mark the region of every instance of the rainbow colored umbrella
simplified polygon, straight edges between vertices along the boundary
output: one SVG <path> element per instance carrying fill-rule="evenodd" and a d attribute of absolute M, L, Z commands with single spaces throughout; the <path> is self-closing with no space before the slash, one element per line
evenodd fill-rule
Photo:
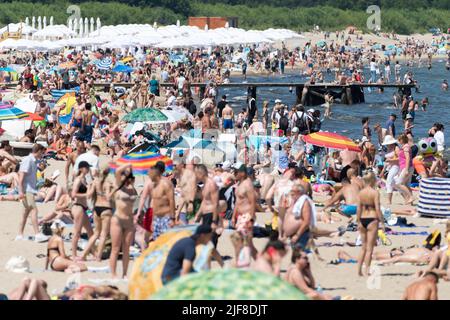
<path fill-rule="evenodd" d="M 137 176 L 139 175 L 144 176 L 148 174 L 148 170 L 152 167 L 159 161 L 165 162 L 166 168 L 165 174 L 170 174 L 173 170 L 173 161 L 169 157 L 163 156 L 157 153 L 151 152 L 139 152 L 135 153 L 131 153 L 124 156 L 115 162 L 110 164 L 110 168 L 113 173 L 119 167 L 125 164 L 131 163 L 133 170 L 133 174 Z"/>
<path fill-rule="evenodd" d="M 188 228 L 182 229 L 176 229 L 174 228 L 161 235 L 154 241 L 149 244 L 149 246 L 135 261 L 129 281 L 129 298 L 132 300 L 142 300 L 149 299 L 151 295 L 163 287 L 161 276 L 169 251 L 178 240 L 191 236 L 194 231 Z"/>
<path fill-rule="evenodd" d="M 1 104 L 0 107 L 0 121 L 4 121 L 13 120 L 23 119 L 28 117 L 28 114 L 20 109 L 17 108 L 10 104 Z"/>
<path fill-rule="evenodd" d="M 305 142 L 316 146 L 334 149 L 341 150 L 346 150 L 358 152 L 361 152 L 359 146 L 349 138 L 344 136 L 339 135 L 335 133 L 325 132 L 317 132 L 304 136 L 303 139 Z"/>
<path fill-rule="evenodd" d="M 181 277 L 171 282 L 164 287 L 150 298 L 154 300 L 281 300 L 309 300 L 300 290 L 279 278 L 269 274 L 253 271 L 231 268 L 233 269 L 217 269 L 205 272 L 196 273 Z"/>

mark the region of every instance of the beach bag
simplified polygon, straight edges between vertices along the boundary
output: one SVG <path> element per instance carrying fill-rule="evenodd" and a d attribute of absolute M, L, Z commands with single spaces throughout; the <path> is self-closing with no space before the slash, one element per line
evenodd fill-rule
<path fill-rule="evenodd" d="M 435 230 L 430 234 L 428 235 L 423 244 L 425 248 L 431 250 L 436 246 L 440 246 L 442 236 L 440 231 L 436 230 Z"/>
<path fill-rule="evenodd" d="M 295 125 L 299 130 L 299 133 L 303 135 L 305 134 L 309 134 L 309 125 L 307 120 L 307 116 L 305 119 L 305 112 L 303 112 L 299 117 L 297 113 L 297 119 Z"/>
<path fill-rule="evenodd" d="M 42 235 L 43 234 L 47 236 L 52 236 L 52 232 L 51 227 L 52 223 L 44 223 L 41 228 Z"/>
<path fill-rule="evenodd" d="M 321 128 L 321 124 L 322 124 L 320 120 L 320 119 L 315 117 L 312 122 L 311 129 L 310 128 L 311 133 L 315 132 L 319 132 Z"/>
<path fill-rule="evenodd" d="M 112 250 L 112 246 L 111 237 L 108 237 L 105 242 L 105 244 L 104 248 L 102 252 L 101 258 L 102 260 L 106 260 L 110 258 L 111 250 Z"/>

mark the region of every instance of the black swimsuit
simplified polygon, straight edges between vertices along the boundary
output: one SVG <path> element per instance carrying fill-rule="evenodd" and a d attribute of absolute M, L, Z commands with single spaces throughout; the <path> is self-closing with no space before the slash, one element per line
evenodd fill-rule
<path fill-rule="evenodd" d="M 58 256 L 55 256 L 50 263 L 50 266 L 52 270 L 56 271 L 53 266 L 54 261 L 60 256 L 59 249 L 58 247 L 54 248 L 48 248 L 47 251 L 47 257 L 51 257 L 50 256 L 49 254 L 51 250 L 54 250 L 58 252 Z"/>
<path fill-rule="evenodd" d="M 378 219 L 376 218 L 361 218 L 360 221 L 363 227 L 367 230 L 367 227 L 374 221 L 378 221 Z M 372 206 L 368 205 L 363 205 L 363 209 L 368 210 L 366 209 L 371 209 L 375 210 L 376 209 Z"/>
<path fill-rule="evenodd" d="M 101 216 L 103 212 L 108 210 L 112 210 L 113 209 L 109 207 L 95 206 L 94 209 L 95 212 L 98 217 L 102 217 Z"/>
<path fill-rule="evenodd" d="M 85 185 L 82 183 L 81 182 L 78 190 L 78 193 L 83 194 L 87 193 L 87 189 L 86 185 Z M 88 209 L 89 208 L 85 206 L 85 205 L 77 203 L 72 204 L 75 205 L 82 207 L 86 212 Z"/>

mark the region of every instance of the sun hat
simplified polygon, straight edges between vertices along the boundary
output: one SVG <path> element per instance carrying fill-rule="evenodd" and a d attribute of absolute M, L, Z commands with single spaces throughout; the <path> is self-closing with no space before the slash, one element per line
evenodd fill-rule
<path fill-rule="evenodd" d="M 276 99 L 275 102 L 277 104 L 282 102 L 282 100 L 278 99 Z"/>
<path fill-rule="evenodd" d="M 407 114 L 406 117 L 406 119 L 413 119 L 413 116 L 411 114 Z"/>
<path fill-rule="evenodd" d="M 22 256 L 12 256 L 7 262 L 4 268 L 8 271 L 16 273 L 21 273 L 30 272 L 30 265 L 28 261 Z"/>
<path fill-rule="evenodd" d="M 398 142 L 396 139 L 395 139 L 390 135 L 386 135 L 384 138 L 382 145 L 384 146 L 394 144 Z"/>
<path fill-rule="evenodd" d="M 315 110 L 311 108 L 312 109 L 308 109 L 307 112 L 309 113 L 313 113 Z"/>
<path fill-rule="evenodd" d="M 227 160 L 223 162 L 222 165 L 222 169 L 226 171 L 231 169 L 232 165 L 232 163 L 228 160 Z"/>
<path fill-rule="evenodd" d="M 299 132 L 299 128 L 298 127 L 294 127 L 292 130 L 292 133 L 296 133 Z"/>

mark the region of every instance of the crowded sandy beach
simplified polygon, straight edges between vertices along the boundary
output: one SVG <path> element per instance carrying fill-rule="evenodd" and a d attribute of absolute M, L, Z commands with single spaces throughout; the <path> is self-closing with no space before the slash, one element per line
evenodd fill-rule
<path fill-rule="evenodd" d="M 449 299 L 450 183 L 449 150 L 444 131 L 449 124 L 447 79 L 450 69 L 450 38 L 448 34 L 432 35 L 365 34 L 352 28 L 332 33 L 318 30 L 301 34 L 278 28 L 258 32 L 232 28 L 205 30 L 184 26 L 99 27 L 83 37 L 71 33 L 73 25 L 36 36 L 0 41 L 0 243 L 0 297 L 4 300 L 117 300 L 196 299 L 426 300 Z M 286 83 L 285 92 L 246 90 L 252 83 Z M 356 87 L 369 102 L 353 104 L 338 91 Z M 271 288 L 257 294 L 247 287 L 259 282 Z M 291 83 L 302 83 L 302 89 L 293 97 Z M 227 89 L 234 84 L 243 84 L 243 89 Z"/>

